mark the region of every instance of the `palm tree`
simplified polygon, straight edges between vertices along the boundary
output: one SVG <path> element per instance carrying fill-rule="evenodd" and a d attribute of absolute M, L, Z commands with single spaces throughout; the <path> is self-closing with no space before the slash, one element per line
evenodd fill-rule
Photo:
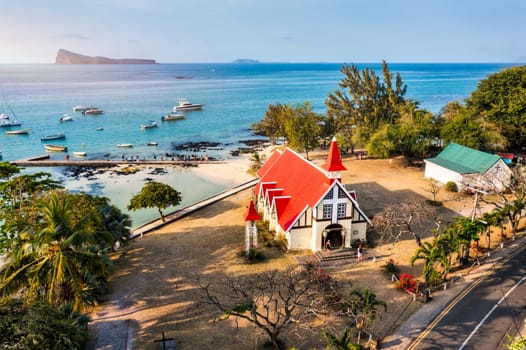
<path fill-rule="evenodd" d="M 469 218 L 463 217 L 458 217 L 453 225 L 456 230 L 462 246 L 461 259 L 460 264 L 463 265 L 469 261 L 469 254 L 472 240 L 478 241 L 480 239 L 478 234 L 483 231 L 484 225 L 479 221 L 473 221 Z"/>
<path fill-rule="evenodd" d="M 351 337 L 351 333 L 349 328 L 345 328 L 343 335 L 339 338 L 338 336 L 327 331 L 323 332 L 323 336 L 328 340 L 328 344 L 326 349 L 347 350 L 362 350 L 363 346 L 358 343 L 354 343 Z"/>
<path fill-rule="evenodd" d="M 73 310 L 79 310 L 94 301 L 97 287 L 104 283 L 108 273 L 109 259 L 99 250 L 94 248 L 102 236 L 111 241 L 106 232 L 92 232 L 84 225 L 84 221 L 90 221 L 88 217 L 82 218 L 76 222 L 72 202 L 72 197 L 62 196 L 54 191 L 51 196 L 40 203 L 41 217 L 40 221 L 22 228 L 15 236 L 16 238 L 8 257 L 8 262 L 0 271 L 1 276 L 0 285 L 0 295 L 11 295 L 17 292 L 22 288 L 27 288 L 26 299 L 33 299 L 44 298 L 51 304 L 60 305 L 71 303 Z"/>
<path fill-rule="evenodd" d="M 379 313 L 378 307 L 383 306 L 385 311 L 387 311 L 387 305 L 384 301 L 376 299 L 376 295 L 366 288 L 362 289 L 364 290 L 356 289 L 351 292 L 351 304 L 356 312 L 357 318 L 356 317 L 357 322 L 358 334 L 357 343 L 360 344 L 361 333 L 365 325 L 370 324 L 376 317 Z"/>
<path fill-rule="evenodd" d="M 450 266 L 448 256 L 442 245 L 438 244 L 439 240 L 435 240 L 432 242 L 424 242 L 416 249 L 414 256 L 410 260 L 412 267 L 416 261 L 421 259 L 424 260 L 424 265 L 423 272 L 426 283 L 433 284 L 438 281 L 436 280 L 438 276 L 443 279 L 449 271 Z M 442 273 L 437 270 L 438 266 L 442 266 Z"/>

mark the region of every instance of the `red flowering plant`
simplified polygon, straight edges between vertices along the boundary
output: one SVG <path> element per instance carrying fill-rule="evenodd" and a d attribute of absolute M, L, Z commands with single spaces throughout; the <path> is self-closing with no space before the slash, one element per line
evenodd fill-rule
<path fill-rule="evenodd" d="M 406 291 L 411 293 L 415 293 L 416 289 L 416 283 L 414 280 L 414 276 L 410 274 L 406 273 L 402 273 L 400 276 L 399 287 Z"/>

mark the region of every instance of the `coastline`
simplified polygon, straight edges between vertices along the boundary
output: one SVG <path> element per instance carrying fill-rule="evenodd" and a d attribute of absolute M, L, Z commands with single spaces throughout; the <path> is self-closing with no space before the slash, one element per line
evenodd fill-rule
<path fill-rule="evenodd" d="M 107 197 L 111 200 L 111 204 L 116 206 L 123 212 L 129 214 L 132 219 L 132 230 L 158 218 L 158 211 L 154 207 L 131 212 L 126 209 L 128 202 L 134 194 L 138 193 L 146 182 L 152 180 L 168 184 L 182 193 L 182 200 L 179 206 L 166 208 L 163 213 L 169 214 L 192 205 L 224 191 L 254 179 L 254 175 L 248 173 L 250 165 L 250 154 L 241 154 L 235 158 L 217 162 L 201 163 L 196 166 L 184 166 L 172 164 L 150 164 L 132 163 L 122 164 L 107 168 L 90 168 L 80 172 L 76 172 L 64 167 L 54 170 L 53 175 L 61 181 L 66 189 L 74 193 L 83 192 L 95 195 Z M 267 152 L 268 146 L 265 146 L 263 152 Z M 38 171 L 43 169 L 34 168 Z"/>

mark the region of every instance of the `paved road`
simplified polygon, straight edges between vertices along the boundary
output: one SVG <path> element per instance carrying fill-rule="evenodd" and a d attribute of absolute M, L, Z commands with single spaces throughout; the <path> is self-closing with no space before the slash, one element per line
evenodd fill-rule
<path fill-rule="evenodd" d="M 475 282 L 456 297 L 419 336 L 407 349 L 471 349 L 484 350 L 505 349 L 504 345 L 509 341 L 504 334 L 516 335 L 523 323 L 526 313 L 526 246 L 504 259 L 480 279 Z"/>

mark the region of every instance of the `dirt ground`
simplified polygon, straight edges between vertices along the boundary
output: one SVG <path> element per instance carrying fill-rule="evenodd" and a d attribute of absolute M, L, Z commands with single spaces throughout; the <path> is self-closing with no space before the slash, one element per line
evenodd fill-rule
<path fill-rule="evenodd" d="M 215 309 L 197 302 L 201 295 L 196 287 L 197 275 L 205 282 L 217 282 L 223 273 L 240 278 L 267 270 L 297 265 L 296 253 L 290 252 L 257 264 L 248 264 L 237 255 L 244 243 L 244 225 L 243 216 L 251 193 L 246 191 L 214 204 L 133 241 L 115 257 L 114 272 L 110 282 L 111 290 L 102 305 L 92 313 L 90 327 L 93 332 L 90 348 L 105 349 L 117 349 L 116 342 L 133 343 L 133 349 L 158 349 L 163 332 L 167 338 L 175 338 L 179 349 L 233 349 L 254 349 L 266 339 L 245 322 L 237 322 L 233 319 L 223 320 Z M 399 290 L 382 268 L 387 259 L 393 259 L 406 272 L 421 276 L 422 264 L 410 267 L 409 260 L 417 247 L 413 237 L 404 237 L 400 242 L 376 247 L 377 258 L 341 267 L 329 268 L 328 272 L 347 289 L 367 287 L 388 304 L 388 309 L 370 330 L 379 339 L 394 331 L 396 327 L 421 305 Z M 350 157 L 343 160 L 348 170 L 343 175 L 343 182 L 355 189 L 361 206 L 367 215 L 371 216 L 380 212 L 386 205 L 406 200 L 421 201 L 431 198 L 428 182 L 423 178 L 423 168 L 404 167 L 400 160 L 360 160 Z M 326 343 L 320 337 L 322 330 L 329 329 L 340 335 L 345 325 L 340 320 L 325 318 L 300 329 L 282 335 L 288 348 L 294 346 L 299 349 L 324 348 Z M 445 203 L 440 213 L 446 217 L 470 214 L 473 205 L 472 197 L 465 197 L 442 190 L 437 198 Z M 314 162 L 324 162 L 324 153 L 314 156 Z M 432 235 L 428 232 L 421 232 L 423 239 Z"/>

